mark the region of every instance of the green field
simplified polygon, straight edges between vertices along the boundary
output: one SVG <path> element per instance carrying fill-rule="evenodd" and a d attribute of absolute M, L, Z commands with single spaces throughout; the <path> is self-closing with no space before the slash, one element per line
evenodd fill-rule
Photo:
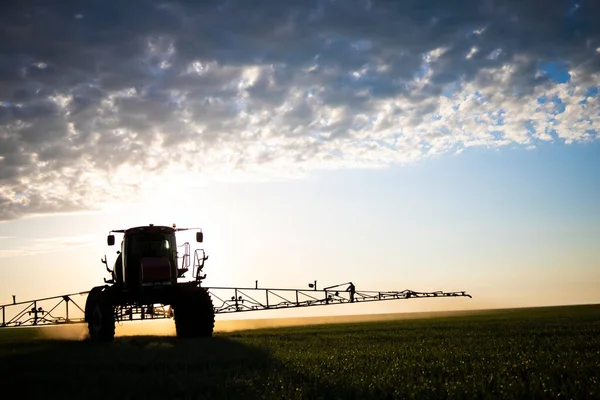
<path fill-rule="evenodd" d="M 508 398 L 600 398 L 600 306 L 582 306 L 507 310 L 463 316 L 377 322 L 323 325 L 218 333 L 212 339 L 182 340 L 173 337 L 147 336 L 118 337 L 113 344 L 97 345 L 90 342 L 40 339 L 34 330 L 0 329 L 0 393 L 13 393 L 8 397 L 99 399 L 291 398 L 324 399 L 347 398 Z"/>

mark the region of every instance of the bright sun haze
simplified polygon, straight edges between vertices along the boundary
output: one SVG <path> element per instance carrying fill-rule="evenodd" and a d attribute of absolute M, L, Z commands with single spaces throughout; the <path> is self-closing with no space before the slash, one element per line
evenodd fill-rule
<path fill-rule="evenodd" d="M 109 277 L 100 261 L 104 254 L 113 265 L 116 247 L 105 246 L 109 230 L 148 224 L 203 228 L 205 238 L 207 286 L 247 286 L 304 288 L 316 279 L 320 287 L 351 281 L 364 290 L 467 291 L 473 298 L 412 300 L 256 313 L 255 318 L 519 307 L 600 302 L 600 107 L 600 25 L 592 18 L 600 13 L 598 3 L 525 1 L 501 6 L 493 2 L 402 2 L 357 1 L 215 2 L 134 2 L 62 3 L 50 9 L 36 0 L 0 13 L 0 223 L 0 303 L 89 290 Z"/>

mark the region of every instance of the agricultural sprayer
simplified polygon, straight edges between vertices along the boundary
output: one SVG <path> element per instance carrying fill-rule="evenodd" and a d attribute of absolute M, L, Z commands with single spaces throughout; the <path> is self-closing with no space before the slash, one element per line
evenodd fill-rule
<path fill-rule="evenodd" d="M 189 241 L 178 246 L 175 233 L 182 231 L 196 231 L 196 243 L 203 243 L 203 231 L 199 228 L 178 228 L 174 226 L 158 226 L 150 225 L 110 231 L 106 241 L 109 246 L 115 245 L 115 233 L 123 235 L 113 268 L 109 267 L 106 256 L 101 260 L 111 277 L 101 286 L 94 287 L 89 291 L 20 302 L 13 297 L 13 303 L 1 305 L 2 321 L 1 327 L 52 325 L 87 322 L 90 340 L 102 342 L 112 341 L 115 334 L 115 323 L 124 321 L 169 318 L 174 318 L 177 337 L 212 337 L 216 314 L 288 308 L 417 298 L 471 296 L 463 291 L 455 292 L 418 292 L 410 290 L 396 291 L 358 291 L 352 281 L 318 289 L 316 281 L 310 284 L 308 289 L 259 288 L 257 280 L 254 287 L 203 287 L 202 282 L 206 277 L 202 270 L 208 257 L 203 249 L 195 249 L 192 254 Z M 78 297 L 87 295 L 85 306 L 81 308 L 82 301 Z M 187 281 L 185 275 L 192 268 L 192 279 Z"/>

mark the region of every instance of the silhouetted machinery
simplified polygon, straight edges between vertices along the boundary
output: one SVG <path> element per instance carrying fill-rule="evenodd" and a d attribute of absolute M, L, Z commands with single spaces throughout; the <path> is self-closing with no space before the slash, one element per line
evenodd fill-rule
<path fill-rule="evenodd" d="M 106 256 L 101 260 L 111 276 L 104 285 L 95 287 L 90 291 L 22 302 L 17 302 L 13 295 L 13 303 L 0 306 L 2 317 L 1 327 L 35 326 L 87 322 L 90 340 L 101 342 L 113 341 L 115 333 L 115 323 L 123 321 L 168 318 L 174 318 L 177 335 L 181 337 L 211 337 L 214 329 L 215 314 L 285 308 L 430 297 L 472 297 L 463 291 L 455 292 L 416 292 L 411 290 L 395 291 L 358 291 L 352 282 L 317 289 L 317 282 L 309 284 L 309 289 L 289 289 L 259 288 L 257 280 L 254 287 L 203 287 L 202 282 L 207 276 L 201 272 L 208 257 L 203 249 L 195 249 L 192 258 L 189 241 L 178 246 L 175 233 L 182 231 L 196 231 L 196 242 L 203 243 L 203 233 L 200 228 L 181 228 L 150 225 L 110 231 L 106 241 L 110 247 L 115 244 L 115 232 L 123 235 L 113 269 L 109 268 Z M 83 309 L 79 306 L 76 297 L 86 295 L 87 299 Z M 192 280 L 186 281 L 185 276 L 192 265 Z M 73 307 L 78 312 L 84 316 L 73 316 Z"/>
<path fill-rule="evenodd" d="M 203 250 L 195 251 L 195 280 L 188 282 L 177 282 L 189 269 L 189 244 L 185 243 L 182 264 L 179 268 L 175 232 L 189 229 L 149 225 L 122 230 L 113 230 L 107 239 L 109 247 L 115 244 L 115 238 L 112 233 L 123 233 L 121 247 L 113 269 L 109 269 L 106 258 L 102 260 L 112 277 L 104 286 L 94 287 L 89 293 L 85 308 L 85 319 L 88 324 L 91 340 L 108 341 L 113 340 L 115 329 L 115 320 L 134 314 L 151 314 L 155 312 L 154 305 L 158 304 L 171 306 L 178 336 L 185 337 L 212 336 L 215 316 L 212 302 L 208 291 L 199 284 L 206 275 L 199 275 L 207 258 Z M 203 242 L 203 232 L 199 231 L 195 233 L 197 242 Z"/>

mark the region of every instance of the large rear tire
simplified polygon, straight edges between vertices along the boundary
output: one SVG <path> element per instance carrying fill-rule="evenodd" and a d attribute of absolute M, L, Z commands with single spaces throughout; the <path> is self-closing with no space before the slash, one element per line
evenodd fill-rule
<path fill-rule="evenodd" d="M 174 305 L 174 317 L 177 337 L 184 338 L 211 337 L 214 329 L 215 315 L 212 301 L 208 292 L 203 288 L 194 287 L 193 289 L 185 290 L 181 293 Z"/>
<path fill-rule="evenodd" d="M 115 323 L 114 308 L 112 303 L 110 294 L 105 291 L 101 291 L 102 288 L 95 288 L 90 293 L 86 302 L 85 313 L 85 319 L 88 325 L 89 338 L 95 342 L 110 342 L 114 340 L 115 332 Z"/>

